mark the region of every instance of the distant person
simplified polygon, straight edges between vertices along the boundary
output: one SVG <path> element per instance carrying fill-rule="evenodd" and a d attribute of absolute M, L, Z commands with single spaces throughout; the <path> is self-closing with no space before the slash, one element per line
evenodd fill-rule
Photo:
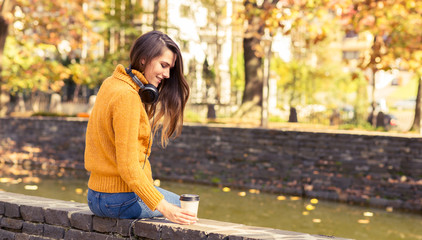
<path fill-rule="evenodd" d="M 376 126 L 377 128 L 380 127 L 385 129 L 386 128 L 385 115 L 381 110 L 377 115 L 376 120 Z"/>
<path fill-rule="evenodd" d="M 339 125 L 341 122 L 341 117 L 339 111 L 336 109 L 334 109 L 330 117 L 330 125 Z"/>
<path fill-rule="evenodd" d="M 298 122 L 297 113 L 297 111 L 295 107 L 290 107 L 290 111 L 289 118 L 288 122 Z"/>
<path fill-rule="evenodd" d="M 130 66 L 117 65 L 112 75 L 103 82 L 97 95 L 88 123 L 86 134 L 85 167 L 90 173 L 88 185 L 88 204 L 92 212 L 97 216 L 119 218 L 150 218 L 163 216 L 173 222 L 181 224 L 191 224 L 197 221 L 195 214 L 180 208 L 179 195 L 155 186 L 154 187 L 150 162 L 148 158 L 151 152 L 151 145 L 156 131 L 161 127 L 161 144 L 166 146 L 170 137 L 176 137 L 180 134 L 183 123 L 183 113 L 189 94 L 189 87 L 183 75 L 183 63 L 180 50 L 173 40 L 166 35 L 158 31 L 151 31 L 139 37 L 133 44 L 130 51 Z"/>

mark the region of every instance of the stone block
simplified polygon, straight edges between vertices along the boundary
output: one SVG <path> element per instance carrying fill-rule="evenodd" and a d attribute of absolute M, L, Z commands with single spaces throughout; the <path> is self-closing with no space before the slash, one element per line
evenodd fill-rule
<path fill-rule="evenodd" d="M 11 229 L 18 230 L 22 229 L 23 221 L 24 220 L 10 218 L 4 217 L 1 220 L 0 225 L 2 228 L 6 228 Z"/>
<path fill-rule="evenodd" d="M 103 233 L 106 232 L 113 232 L 115 228 L 117 223 L 117 219 L 113 218 L 106 218 L 95 216 L 93 218 L 93 222 L 92 227 L 93 225 L 93 230 Z"/>
<path fill-rule="evenodd" d="M 16 233 L 15 236 L 15 240 L 30 240 L 31 236 L 27 234 L 23 233 Z"/>
<path fill-rule="evenodd" d="M 374 197 L 369 199 L 369 204 L 372 206 L 379 207 L 383 207 L 388 205 L 389 201 L 389 200 L 381 198 L 376 198 Z"/>
<path fill-rule="evenodd" d="M 10 232 L 6 230 L 0 229 L 0 239 L 4 239 L 8 240 L 11 239 L 15 239 L 15 235 L 17 235 L 13 232 Z"/>
<path fill-rule="evenodd" d="M 36 223 L 24 222 L 22 228 L 22 232 L 27 234 L 34 235 L 43 235 L 44 229 L 44 224 Z"/>
<path fill-rule="evenodd" d="M 206 232 L 199 230 L 190 229 L 185 227 L 181 227 L 180 225 L 163 225 L 161 229 L 161 239 L 166 240 L 166 239 L 171 240 L 175 239 L 192 240 L 203 240 L 207 239 L 207 235 Z"/>
<path fill-rule="evenodd" d="M 407 202 L 404 202 L 402 206 L 403 206 L 404 209 L 416 212 L 420 212 L 422 209 L 422 207 L 420 203 L 409 201 L 405 201 Z"/>
<path fill-rule="evenodd" d="M 46 224 L 44 226 L 44 232 L 43 236 L 56 239 L 63 239 L 64 237 L 65 232 L 65 228 L 58 226 L 54 226 Z"/>
<path fill-rule="evenodd" d="M 230 231 L 221 231 L 223 232 L 213 233 L 215 232 L 211 233 L 208 233 L 207 238 L 207 240 L 214 240 L 229 239 Z"/>
<path fill-rule="evenodd" d="M 133 224 L 136 220 L 137 219 L 118 219 L 117 222 L 117 224 L 115 228 L 115 232 L 120 235 L 124 236 L 128 236 L 130 235 L 130 231 Z"/>
<path fill-rule="evenodd" d="M 152 221 L 148 221 L 138 220 L 134 225 L 133 233 L 137 236 L 149 239 L 157 240 L 161 238 L 161 233 L 160 229 L 161 229 L 160 223 Z"/>
<path fill-rule="evenodd" d="M 5 212 L 5 203 L 4 202 L 0 202 L 0 215 L 3 215 Z"/>
<path fill-rule="evenodd" d="M 16 218 L 20 218 L 21 217 L 20 213 L 19 206 L 18 204 L 15 204 L 7 202 L 4 205 L 5 211 L 4 215 L 8 217 Z"/>
<path fill-rule="evenodd" d="M 86 233 L 86 232 L 74 229 L 69 229 L 69 230 L 65 232 L 64 239 L 65 240 L 71 240 L 75 239 L 82 240 L 87 239 L 88 233 Z"/>
<path fill-rule="evenodd" d="M 38 222 L 44 222 L 44 211 L 42 207 L 38 206 L 36 206 L 22 205 L 20 208 L 20 213 L 22 217 L 25 221 Z"/>
<path fill-rule="evenodd" d="M 397 200 L 388 200 L 388 205 L 386 206 L 391 206 L 391 207 L 399 209 L 402 208 L 403 202 L 404 201 L 400 200 L 396 199 Z"/>
<path fill-rule="evenodd" d="M 68 211 L 67 211 L 63 209 L 62 210 L 58 209 L 50 209 L 48 208 L 44 210 L 45 223 L 67 227 L 70 227 L 70 221 L 68 215 Z"/>
<path fill-rule="evenodd" d="M 75 212 L 71 213 L 70 218 L 70 222 L 72 227 L 76 228 L 81 230 L 90 231 L 92 230 L 93 220 L 93 216 L 94 216 L 91 211 L 87 210 L 89 211 Z"/>
<path fill-rule="evenodd" d="M 334 177 L 332 180 L 332 184 L 335 186 L 339 187 L 341 189 L 346 189 L 350 187 L 353 181 L 353 179 L 349 177 L 344 177 L 338 178 L 340 177 Z"/>
<path fill-rule="evenodd" d="M 110 240 L 120 240 L 125 239 L 127 238 L 116 236 L 115 236 L 108 234 L 104 234 L 92 232 L 88 233 L 86 233 L 84 234 L 82 239 L 91 240 L 105 240 L 103 239 Z"/>

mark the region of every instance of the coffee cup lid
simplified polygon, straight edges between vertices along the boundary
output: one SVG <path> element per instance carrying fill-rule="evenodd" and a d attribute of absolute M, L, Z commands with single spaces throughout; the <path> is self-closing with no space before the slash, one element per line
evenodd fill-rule
<path fill-rule="evenodd" d="M 199 201 L 199 195 L 193 194 L 183 194 L 180 196 L 180 200 L 183 201 Z"/>

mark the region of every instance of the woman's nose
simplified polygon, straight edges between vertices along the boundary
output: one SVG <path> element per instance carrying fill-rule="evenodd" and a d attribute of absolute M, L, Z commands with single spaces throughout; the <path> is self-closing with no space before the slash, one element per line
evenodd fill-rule
<path fill-rule="evenodd" d="M 163 74 L 164 76 L 164 78 L 169 78 L 170 76 L 170 69 L 165 69 Z"/>

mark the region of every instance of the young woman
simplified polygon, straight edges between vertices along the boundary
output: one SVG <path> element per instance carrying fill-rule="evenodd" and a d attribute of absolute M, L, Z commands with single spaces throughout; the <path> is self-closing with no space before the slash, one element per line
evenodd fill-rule
<path fill-rule="evenodd" d="M 130 52 L 130 66 L 118 65 L 111 76 L 102 83 L 89 119 L 86 133 L 85 168 L 90 172 L 88 196 L 88 204 L 92 212 L 97 216 L 120 218 L 148 218 L 162 216 L 173 222 L 183 224 L 191 224 L 196 222 L 197 218 L 194 214 L 179 207 L 180 203 L 178 195 L 153 185 L 153 181 L 150 163 L 148 159 L 151 149 L 152 139 L 158 129 L 161 128 L 161 145 L 166 146 L 170 137 L 176 137 L 180 134 L 183 122 L 183 113 L 189 94 L 189 88 L 183 74 L 183 63 L 180 49 L 167 35 L 157 31 L 153 31 L 140 36 L 134 43 Z"/>

